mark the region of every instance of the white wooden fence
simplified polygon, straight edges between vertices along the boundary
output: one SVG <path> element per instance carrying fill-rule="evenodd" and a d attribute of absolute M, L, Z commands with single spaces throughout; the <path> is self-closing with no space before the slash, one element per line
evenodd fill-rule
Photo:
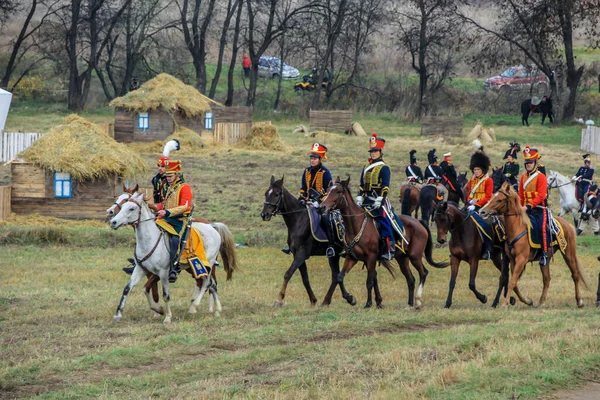
<path fill-rule="evenodd" d="M 31 133 L 9 132 L 2 132 L 0 144 L 0 162 L 7 162 L 12 160 L 21 152 L 31 146 L 33 142 L 41 137 L 42 133 Z"/>

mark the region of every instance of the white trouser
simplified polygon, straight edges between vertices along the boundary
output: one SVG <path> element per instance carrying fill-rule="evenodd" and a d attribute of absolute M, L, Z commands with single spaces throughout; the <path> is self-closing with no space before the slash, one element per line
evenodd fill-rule
<path fill-rule="evenodd" d="M 600 226 L 598 220 L 590 216 L 587 221 L 580 217 L 578 229 L 584 231 L 586 226 L 589 224 L 590 228 L 595 232 L 597 232 L 600 230 Z"/>

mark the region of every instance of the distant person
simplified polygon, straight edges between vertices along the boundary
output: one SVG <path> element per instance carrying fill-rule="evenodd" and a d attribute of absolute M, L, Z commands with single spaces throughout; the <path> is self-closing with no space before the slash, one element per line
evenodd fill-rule
<path fill-rule="evenodd" d="M 250 77 L 250 71 L 252 63 L 251 62 L 250 58 L 245 54 L 244 53 L 242 64 L 243 69 L 245 78 L 246 77 Z"/>
<path fill-rule="evenodd" d="M 598 78 L 599 85 L 598 90 L 600 94 L 600 75 L 599 73 Z"/>
<path fill-rule="evenodd" d="M 135 77 L 134 77 L 131 82 L 130 85 L 130 91 L 133 91 L 139 89 L 139 82 L 137 78 Z"/>

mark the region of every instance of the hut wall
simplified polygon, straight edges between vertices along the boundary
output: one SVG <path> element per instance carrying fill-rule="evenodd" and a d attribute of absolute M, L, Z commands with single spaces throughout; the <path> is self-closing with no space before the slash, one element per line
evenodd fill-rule
<path fill-rule="evenodd" d="M 202 135 L 204 127 L 204 115 L 199 116 L 191 118 L 186 118 L 179 112 L 177 112 L 174 117 L 175 117 L 175 121 L 176 125 L 187 128 L 201 135 Z"/>
<path fill-rule="evenodd" d="M 175 129 L 174 121 L 170 114 L 161 110 L 148 111 L 149 117 L 149 129 L 138 129 L 137 120 L 139 114 L 135 114 L 135 122 L 133 132 L 133 140 L 137 142 L 148 142 L 161 141 L 165 139 L 173 133 Z"/>
<path fill-rule="evenodd" d="M 136 115 L 133 113 L 117 108 L 115 110 L 114 133 L 114 139 L 118 142 L 128 143 L 133 141 L 133 136 L 134 126 Z"/>
<path fill-rule="evenodd" d="M 311 131 L 341 132 L 347 131 L 352 125 L 352 110 L 346 110 L 324 111 L 310 110 L 309 113 Z"/>
<path fill-rule="evenodd" d="M 421 123 L 421 136 L 439 135 L 442 136 L 455 136 L 460 137 L 462 134 L 464 119 L 462 116 L 453 117 L 447 116 L 427 116 L 422 118 Z"/>
<path fill-rule="evenodd" d="M 30 163 L 12 163 L 12 188 L 11 205 L 12 211 L 18 214 L 28 214 L 35 213 L 46 216 L 69 219 L 103 219 L 107 208 L 114 202 L 117 192 L 119 181 L 116 177 L 94 181 L 72 182 L 72 198 L 54 198 L 54 175 L 52 171 L 46 171 Z"/>
<path fill-rule="evenodd" d="M 229 145 L 234 145 L 239 141 L 245 138 L 248 134 L 252 125 L 252 117 L 253 111 L 252 107 L 214 107 L 213 112 L 214 126 L 213 137 L 216 142 L 223 143 Z"/>
<path fill-rule="evenodd" d="M 0 221 L 5 219 L 10 216 L 11 212 L 11 186 L 0 186 Z"/>

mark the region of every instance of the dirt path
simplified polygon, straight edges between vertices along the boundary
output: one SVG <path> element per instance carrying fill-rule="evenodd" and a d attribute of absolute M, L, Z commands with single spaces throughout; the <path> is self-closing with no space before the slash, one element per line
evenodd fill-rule
<path fill-rule="evenodd" d="M 556 392 L 549 397 L 548 396 L 548 400 L 596 400 L 600 399 L 600 382 L 589 382 L 580 388 L 575 390 L 563 390 Z"/>

